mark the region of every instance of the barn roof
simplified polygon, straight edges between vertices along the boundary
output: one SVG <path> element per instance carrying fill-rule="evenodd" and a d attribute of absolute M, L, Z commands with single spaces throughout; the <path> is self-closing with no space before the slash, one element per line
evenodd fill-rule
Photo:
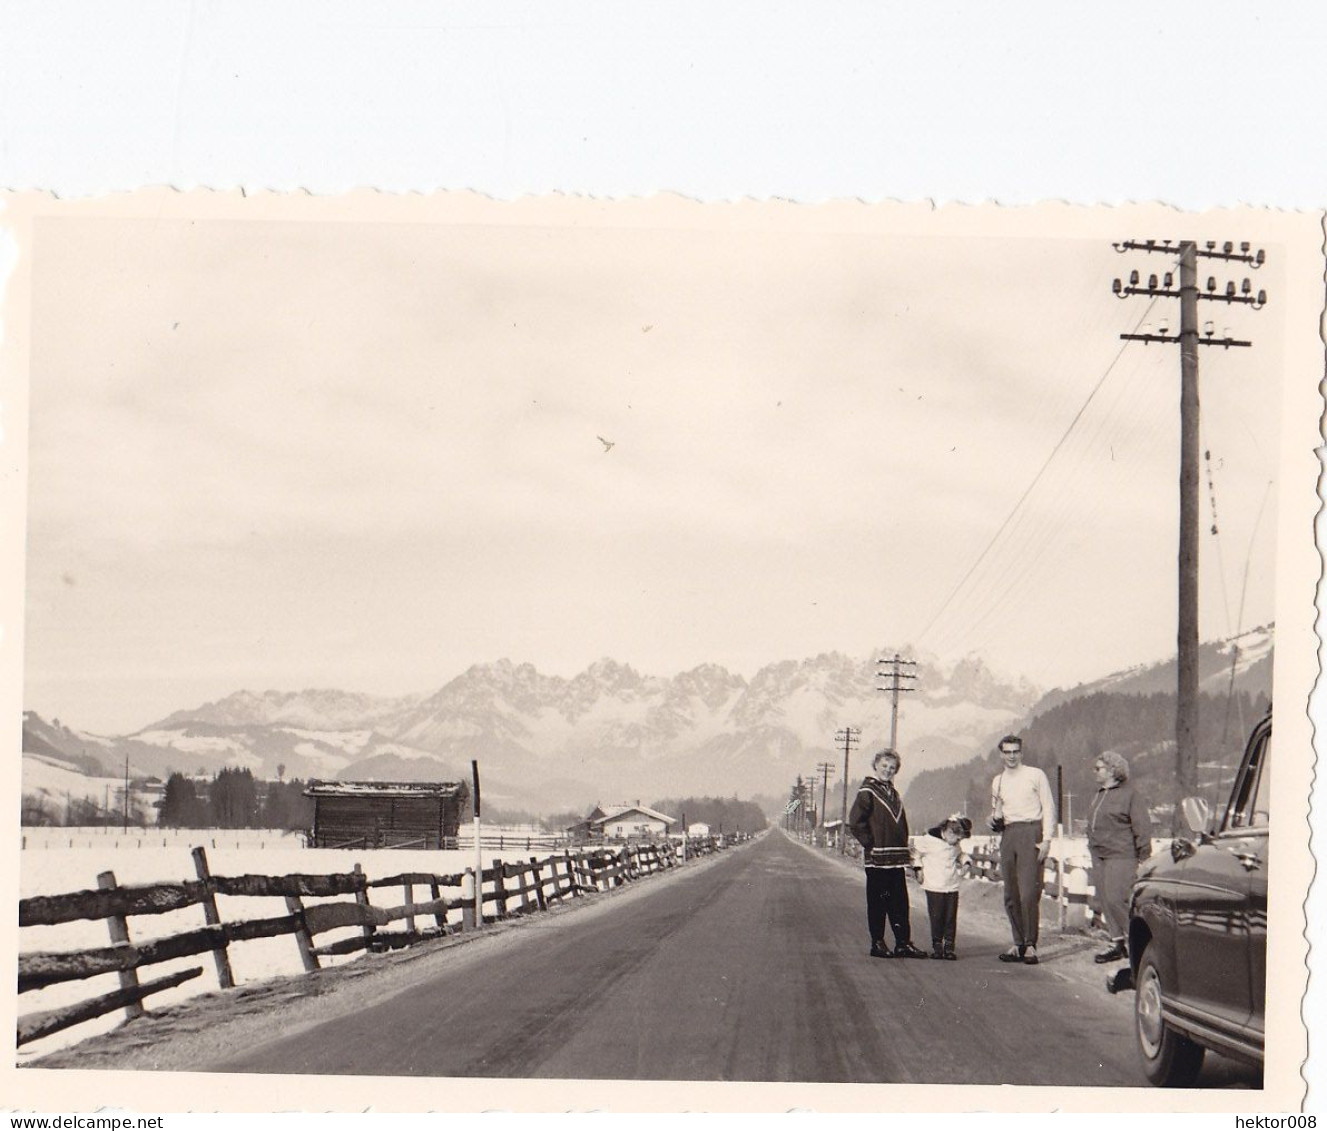
<path fill-rule="evenodd" d="M 611 807 L 604 815 L 589 821 L 594 824 L 602 824 L 619 818 L 629 813 L 638 812 L 670 825 L 675 823 L 675 819 L 657 811 L 641 805 Z"/>
<path fill-rule="evenodd" d="M 465 792 L 464 782 L 396 782 L 311 780 L 305 791 L 306 796 L 319 797 L 346 796 L 363 797 L 425 797 L 454 798 Z"/>

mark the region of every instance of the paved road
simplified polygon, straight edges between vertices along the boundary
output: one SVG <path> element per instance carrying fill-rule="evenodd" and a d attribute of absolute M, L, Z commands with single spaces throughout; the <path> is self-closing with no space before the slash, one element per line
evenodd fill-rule
<path fill-rule="evenodd" d="M 392 1075 L 797 1081 L 1139 1085 L 1127 1005 L 1045 963 L 1038 967 L 1006 966 L 994 958 L 1005 941 L 989 918 L 959 916 L 959 962 L 868 959 L 861 874 L 774 833 L 694 869 L 642 884 L 632 894 L 547 924 L 548 930 L 512 930 L 500 949 L 482 963 L 442 962 L 420 983 L 367 1009 L 249 1050 L 212 1070 Z M 924 912 L 914 903 L 914 920 L 925 937 Z"/>

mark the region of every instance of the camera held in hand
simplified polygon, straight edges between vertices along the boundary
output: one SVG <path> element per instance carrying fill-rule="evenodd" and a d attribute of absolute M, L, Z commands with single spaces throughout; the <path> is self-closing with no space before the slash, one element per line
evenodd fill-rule
<path fill-rule="evenodd" d="M 993 833 L 999 833 L 1003 832 L 1006 826 L 1006 822 L 1003 816 L 997 815 L 992 815 L 988 821 L 988 826 Z"/>

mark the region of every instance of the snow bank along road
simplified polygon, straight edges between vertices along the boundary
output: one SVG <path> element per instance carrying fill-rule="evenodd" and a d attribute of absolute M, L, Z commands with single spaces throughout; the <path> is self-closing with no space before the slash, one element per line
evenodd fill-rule
<path fill-rule="evenodd" d="M 288 1023 L 282 1035 L 235 1055 L 213 1053 L 197 1070 L 381 1075 L 1114 1085 L 1143 1084 L 1134 1060 L 1129 999 L 1106 996 L 1099 977 L 1058 971 L 1054 945 L 1037 968 L 997 963 L 1006 935 L 990 913 L 960 914 L 959 962 L 869 959 L 861 873 L 774 833 L 690 873 L 679 873 L 585 914 L 567 915 L 539 930 L 513 929 L 479 960 L 421 964 L 408 989 L 312 1024 Z M 917 940 L 928 936 L 922 906 L 913 903 Z"/>

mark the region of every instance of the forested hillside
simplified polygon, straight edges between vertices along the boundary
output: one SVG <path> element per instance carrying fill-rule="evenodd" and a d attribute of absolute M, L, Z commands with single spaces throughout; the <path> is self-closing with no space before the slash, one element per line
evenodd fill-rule
<path fill-rule="evenodd" d="M 765 828 L 767 823 L 765 815 L 760 805 L 753 801 L 743 801 L 736 798 L 694 797 L 675 799 L 665 799 L 652 802 L 650 807 L 680 821 L 684 813 L 687 826 L 700 821 L 708 825 L 712 833 L 725 832 L 756 833 Z"/>
<path fill-rule="evenodd" d="M 1105 749 L 1116 749 L 1130 761 L 1133 776 L 1154 808 L 1167 810 L 1178 800 L 1174 763 L 1175 695 L 1161 692 L 1140 695 L 1098 692 L 1054 706 L 1019 731 L 1024 741 L 1026 763 L 1044 768 L 1054 787 L 1057 767 L 1063 767 L 1067 816 L 1081 819 L 1096 788 L 1091 770 L 1093 758 Z M 1201 695 L 1199 706 L 1199 788 L 1209 800 L 1219 795 L 1234 773 L 1250 728 L 1269 706 L 1268 697 L 1239 692 L 1234 697 Z M 965 811 L 981 824 L 989 810 L 990 783 L 1001 767 L 995 745 L 984 755 L 964 765 L 920 773 L 907 789 L 905 797 L 912 825 L 920 830 L 953 811 Z"/>

